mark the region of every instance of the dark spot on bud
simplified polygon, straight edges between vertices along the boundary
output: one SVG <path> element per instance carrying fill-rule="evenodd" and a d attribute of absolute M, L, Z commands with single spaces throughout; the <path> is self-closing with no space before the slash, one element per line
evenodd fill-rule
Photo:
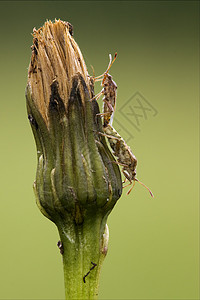
<path fill-rule="evenodd" d="M 78 84 L 78 79 L 76 75 L 73 79 L 71 91 L 69 100 L 68 101 L 68 111 L 71 106 L 72 105 L 76 105 L 78 107 L 82 107 L 82 100 L 79 89 Z M 82 77 L 79 73 L 79 78 L 83 78 Z"/>
<path fill-rule="evenodd" d="M 38 129 L 38 125 L 36 121 L 30 113 L 28 116 L 28 118 L 30 122 L 36 129 L 37 130 Z"/>
<path fill-rule="evenodd" d="M 29 73 L 33 72 L 31 73 L 37 73 L 37 68 L 33 61 L 31 61 L 31 68 L 29 72 Z"/>
<path fill-rule="evenodd" d="M 67 25 L 70 35 L 73 36 L 73 27 L 71 23 L 67 22 Z"/>
<path fill-rule="evenodd" d="M 58 111 L 58 110 L 63 112 L 65 111 L 65 107 L 63 102 L 59 94 L 58 89 L 58 83 L 55 79 L 51 85 L 51 93 L 49 105 L 49 110 L 52 111 L 56 111 L 54 110 Z"/>
<path fill-rule="evenodd" d="M 36 38 L 34 38 L 33 42 L 33 46 L 32 44 L 31 48 L 35 55 L 39 54 L 38 53 L 38 39 Z"/>
<path fill-rule="evenodd" d="M 73 35 L 73 25 L 70 23 L 65 21 L 61 21 L 68 29 L 69 32 L 72 37 Z"/>

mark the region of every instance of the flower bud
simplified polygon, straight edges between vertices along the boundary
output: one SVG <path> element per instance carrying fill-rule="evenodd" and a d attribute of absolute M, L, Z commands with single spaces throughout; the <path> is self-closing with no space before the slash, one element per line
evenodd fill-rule
<path fill-rule="evenodd" d="M 36 178 L 34 185 L 38 206 L 43 214 L 57 224 L 64 218 L 72 218 L 76 224 L 81 224 L 84 220 L 87 211 L 94 212 L 100 211 L 103 216 L 107 216 L 121 195 L 122 191 L 122 183 L 119 168 L 106 144 L 105 137 L 98 133 L 102 131 L 101 119 L 99 115 L 99 108 L 96 100 L 88 101 L 94 97 L 93 83 L 89 76 L 83 57 L 78 46 L 72 36 L 72 25 L 57 19 L 54 24 L 48 20 L 42 28 L 33 30 L 33 39 L 32 54 L 28 72 L 28 81 L 26 93 L 28 116 L 33 132 L 36 143 L 38 158 L 38 164 Z"/>

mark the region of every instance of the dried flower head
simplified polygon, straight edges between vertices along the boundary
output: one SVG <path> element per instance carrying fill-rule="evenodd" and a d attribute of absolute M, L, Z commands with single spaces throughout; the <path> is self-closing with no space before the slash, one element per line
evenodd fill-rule
<path fill-rule="evenodd" d="M 48 124 L 48 107 L 51 94 L 51 85 L 55 80 L 58 84 L 58 92 L 65 106 L 67 106 L 72 86 L 72 78 L 79 73 L 80 73 L 89 89 L 89 79 L 87 69 L 80 50 L 72 35 L 72 24 L 60 20 L 56 20 L 54 24 L 50 20 L 44 24 L 45 25 L 37 30 L 33 28 L 33 41 L 31 62 L 30 63 L 28 73 L 28 81 L 31 88 L 34 101 L 46 123 Z"/>

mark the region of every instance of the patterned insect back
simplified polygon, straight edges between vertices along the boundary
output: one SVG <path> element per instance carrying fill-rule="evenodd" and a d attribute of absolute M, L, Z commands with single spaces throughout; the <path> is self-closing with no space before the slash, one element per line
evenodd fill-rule
<path fill-rule="evenodd" d="M 112 125 L 113 117 L 115 109 L 116 103 L 117 91 L 117 87 L 116 83 L 112 80 L 112 76 L 108 74 L 107 75 L 104 82 L 102 82 L 103 86 L 103 95 L 104 93 L 103 102 L 103 106 L 104 122 L 104 126 L 108 125 L 108 124 Z"/>

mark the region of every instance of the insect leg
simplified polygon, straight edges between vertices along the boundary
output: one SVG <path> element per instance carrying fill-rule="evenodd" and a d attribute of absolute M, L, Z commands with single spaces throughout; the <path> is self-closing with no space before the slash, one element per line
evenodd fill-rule
<path fill-rule="evenodd" d="M 109 112 L 105 112 L 107 113 L 99 113 L 95 115 L 97 116 L 100 115 L 98 116 L 103 116 L 111 113 Z"/>
<path fill-rule="evenodd" d="M 115 139 L 120 141 L 120 138 L 112 136 L 113 135 L 110 135 L 100 132 L 97 133 L 99 134 L 106 137 L 111 139 Z"/>
<path fill-rule="evenodd" d="M 111 162 L 121 166 L 126 167 L 127 167 L 127 165 L 119 162 L 113 161 Z M 127 181 L 127 178 L 124 179 Z"/>
<path fill-rule="evenodd" d="M 94 99 L 98 100 L 103 93 L 103 91 L 100 91 L 99 93 L 92 98 L 87 101 L 93 101 Z"/>
<path fill-rule="evenodd" d="M 122 184 L 126 183 L 128 179 L 125 177 L 124 182 L 123 180 Z"/>
<path fill-rule="evenodd" d="M 131 182 L 133 181 L 129 182 L 130 183 L 125 186 L 122 187 L 124 188 L 129 186 L 133 183 Z M 131 189 L 132 189 L 132 188 L 131 187 Z"/>
<path fill-rule="evenodd" d="M 133 188 L 135 184 L 135 179 L 132 186 L 126 194 L 129 195 Z"/>

